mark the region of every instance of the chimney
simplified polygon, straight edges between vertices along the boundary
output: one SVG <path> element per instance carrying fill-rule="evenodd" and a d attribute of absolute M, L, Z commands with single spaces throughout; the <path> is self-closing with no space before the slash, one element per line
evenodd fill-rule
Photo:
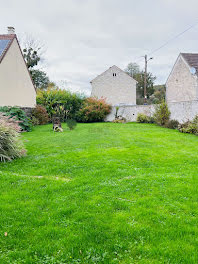
<path fill-rule="evenodd" d="M 15 28 L 13 27 L 7 27 L 8 34 L 15 34 Z"/>

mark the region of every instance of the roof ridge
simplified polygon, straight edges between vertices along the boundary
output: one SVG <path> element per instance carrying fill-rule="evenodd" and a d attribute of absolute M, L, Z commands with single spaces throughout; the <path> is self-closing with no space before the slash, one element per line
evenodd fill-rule
<path fill-rule="evenodd" d="M 0 34 L 0 39 L 12 39 L 16 37 L 16 34 Z"/>
<path fill-rule="evenodd" d="M 2 37 L 4 38 L 1 37 L 6 35 L 0 35 L 0 40 L 7 40 L 9 41 L 7 45 L 3 50 L 1 55 L 0 56 L 0 63 L 1 63 L 4 57 L 12 44 L 14 39 L 16 38 L 16 36 L 14 33 L 12 36 L 7 34 L 7 38 L 5 37 L 6 38 Z"/>
<path fill-rule="evenodd" d="M 93 80 L 89 82 L 91 83 L 96 79 L 104 74 L 108 71 L 109 71 L 109 69 L 113 68 L 111 67 L 116 67 L 117 68 L 124 73 L 133 80 L 137 82 L 134 78 L 129 75 L 123 70 L 116 65 L 114 65 L 110 67 L 106 70 L 105 71 L 98 75 L 93 79 L 91 79 Z"/>

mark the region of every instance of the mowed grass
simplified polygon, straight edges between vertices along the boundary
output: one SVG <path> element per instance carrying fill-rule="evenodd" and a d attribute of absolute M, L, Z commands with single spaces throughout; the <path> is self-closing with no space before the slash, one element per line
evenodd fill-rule
<path fill-rule="evenodd" d="M 130 123 L 126 124 L 99 123 L 95 124 L 79 124 L 74 131 L 70 131 L 64 126 L 64 133 L 53 133 L 51 125 L 35 127 L 34 131 L 22 135 L 26 147 L 28 151 L 27 156 L 9 163 L 0 164 L 0 263 L 95 263 L 198 263 L 198 137 L 159 127 L 154 125 Z"/>

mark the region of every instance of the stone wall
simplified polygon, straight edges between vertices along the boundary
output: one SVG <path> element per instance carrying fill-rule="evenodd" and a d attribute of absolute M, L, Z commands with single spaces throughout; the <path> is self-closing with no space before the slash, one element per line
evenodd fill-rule
<path fill-rule="evenodd" d="M 190 71 L 190 67 L 182 56 L 183 55 L 180 55 L 177 60 L 169 77 L 166 83 L 166 98 L 167 102 L 178 102 L 187 101 L 198 100 L 198 80 L 197 75 L 193 75 Z"/>
<path fill-rule="evenodd" d="M 179 121 L 180 123 L 184 122 L 188 120 L 192 120 L 198 113 L 198 100 L 195 101 L 177 102 L 168 103 L 169 108 L 171 112 L 171 119 L 175 119 Z M 118 116 L 122 116 L 122 117 L 126 118 L 127 121 L 136 121 L 138 113 L 143 113 L 150 116 L 154 113 L 155 109 L 155 105 L 122 105 L 124 106 L 120 106 L 118 112 Z M 112 121 L 115 119 L 116 107 L 113 107 L 111 113 L 107 116 L 106 121 Z"/>
<path fill-rule="evenodd" d="M 94 79 L 91 83 L 92 87 L 92 91 L 91 96 L 93 96 L 99 98 L 105 98 L 108 103 L 112 105 L 123 104 L 131 104 L 135 105 L 136 103 L 136 81 L 116 66 L 112 66 L 106 71 Z"/>
<path fill-rule="evenodd" d="M 35 108 L 27 107 L 20 107 L 26 114 L 30 119 L 32 115 L 32 112 L 34 109 Z"/>

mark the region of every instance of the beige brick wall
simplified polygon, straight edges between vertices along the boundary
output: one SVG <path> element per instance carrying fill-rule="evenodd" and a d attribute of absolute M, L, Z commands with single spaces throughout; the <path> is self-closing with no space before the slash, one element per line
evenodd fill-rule
<path fill-rule="evenodd" d="M 102 98 L 100 97 L 106 98 L 107 102 L 113 105 L 122 104 L 130 104 L 135 105 L 136 103 L 136 81 L 116 66 L 113 66 L 110 68 L 105 72 L 97 77 L 91 82 L 92 86 L 92 91 L 91 96 L 94 96 L 98 98 Z M 117 74 L 114 77 L 113 74 Z"/>
<path fill-rule="evenodd" d="M 167 81 L 166 86 L 166 98 L 167 102 L 177 102 L 186 101 L 197 100 L 198 98 L 198 84 L 197 77 L 196 75 L 192 75 L 190 71 L 190 68 L 181 55 L 180 55 L 177 60 L 173 69 Z"/>

